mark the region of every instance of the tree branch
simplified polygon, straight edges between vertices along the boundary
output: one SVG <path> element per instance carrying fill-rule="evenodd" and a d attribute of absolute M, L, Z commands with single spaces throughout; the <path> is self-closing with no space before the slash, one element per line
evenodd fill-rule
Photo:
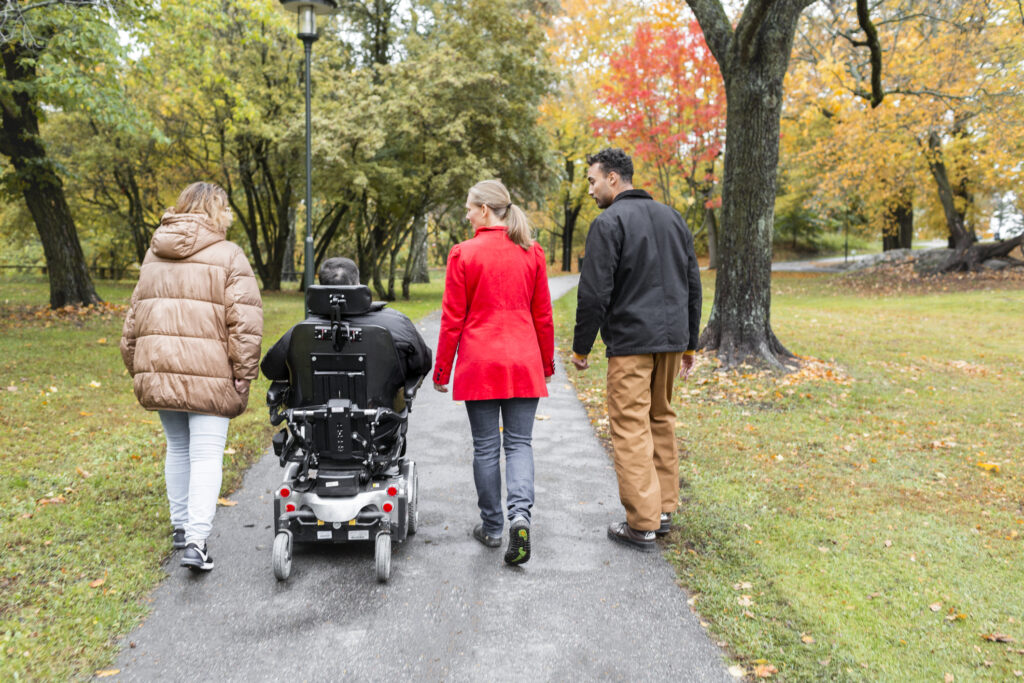
<path fill-rule="evenodd" d="M 754 43 L 764 21 L 769 9 L 776 0 L 749 0 L 736 27 L 736 38 L 741 59 L 745 62 L 749 62 L 753 58 Z"/>
<path fill-rule="evenodd" d="M 866 0 L 856 0 L 858 22 L 866 37 L 866 46 L 870 49 L 871 61 L 871 96 L 870 100 L 872 108 L 877 107 L 882 101 L 885 94 L 882 88 L 881 80 L 882 64 L 882 53 L 877 31 L 871 20 Z"/>
<path fill-rule="evenodd" d="M 733 29 L 720 0 L 686 0 L 687 4 L 693 12 L 704 34 L 705 40 L 718 63 L 723 77 L 728 78 L 728 59 L 730 44 L 734 36 Z"/>

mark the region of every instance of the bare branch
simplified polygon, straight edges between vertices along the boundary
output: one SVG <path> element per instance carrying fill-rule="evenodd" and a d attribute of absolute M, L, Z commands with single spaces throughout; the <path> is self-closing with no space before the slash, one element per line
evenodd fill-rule
<path fill-rule="evenodd" d="M 856 4 L 858 21 L 859 25 L 866 35 L 866 41 L 871 57 L 871 96 L 870 100 L 872 108 L 876 107 L 882 102 L 884 95 L 881 82 L 882 60 L 882 53 L 877 31 L 871 20 L 866 0 L 857 0 Z"/>

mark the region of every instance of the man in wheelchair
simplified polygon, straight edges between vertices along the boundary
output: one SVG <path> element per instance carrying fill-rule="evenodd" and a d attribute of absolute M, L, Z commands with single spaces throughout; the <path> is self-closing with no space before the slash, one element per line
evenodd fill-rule
<path fill-rule="evenodd" d="M 274 436 L 274 449 L 285 469 L 284 481 L 275 498 L 275 521 L 280 544 L 275 540 L 275 574 L 281 579 L 288 577 L 291 540 L 343 542 L 371 538 L 364 534 L 388 535 L 395 532 L 399 541 L 416 529 L 415 503 L 416 493 L 414 463 L 405 456 L 405 435 L 410 402 L 432 363 L 431 353 L 410 319 L 371 300 L 369 288 L 359 285 L 357 265 L 347 258 L 331 258 L 320 267 L 320 286 L 311 286 L 306 293 L 307 319 L 291 328 L 268 352 L 261 363 L 262 373 L 273 382 L 267 396 L 272 425 L 287 421 L 288 428 Z M 383 577 L 378 547 L 378 578 Z"/>

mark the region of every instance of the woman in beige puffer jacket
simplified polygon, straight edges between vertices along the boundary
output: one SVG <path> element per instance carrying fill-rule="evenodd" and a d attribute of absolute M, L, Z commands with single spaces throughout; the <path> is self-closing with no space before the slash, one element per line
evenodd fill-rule
<path fill-rule="evenodd" d="M 212 183 L 194 183 L 182 192 L 175 207 L 164 215 L 147 252 L 125 321 L 120 348 L 126 367 L 132 376 L 135 393 L 143 408 L 159 411 L 167 440 L 165 472 L 175 548 L 185 548 L 182 565 L 206 572 L 214 566 L 206 547 L 221 483 L 222 460 L 229 419 L 242 413 L 247 405 L 250 381 L 256 378 L 262 339 L 262 304 L 256 279 L 242 249 L 225 238 L 232 217 L 225 191 Z"/>

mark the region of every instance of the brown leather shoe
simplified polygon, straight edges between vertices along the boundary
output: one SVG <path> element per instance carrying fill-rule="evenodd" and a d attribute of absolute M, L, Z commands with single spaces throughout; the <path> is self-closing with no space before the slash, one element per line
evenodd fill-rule
<path fill-rule="evenodd" d="M 608 528 L 607 535 L 612 540 L 634 548 L 642 552 L 653 552 L 657 551 L 657 546 L 655 542 L 655 532 L 651 531 L 639 531 L 632 528 L 626 522 L 612 523 Z"/>

